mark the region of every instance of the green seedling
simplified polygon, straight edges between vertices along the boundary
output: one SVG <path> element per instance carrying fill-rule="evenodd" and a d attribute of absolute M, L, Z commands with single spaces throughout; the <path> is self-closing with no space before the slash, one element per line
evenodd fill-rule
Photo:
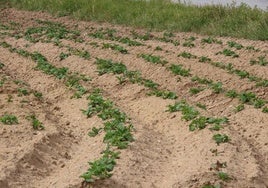
<path fill-rule="evenodd" d="M 225 95 L 230 98 L 235 98 L 239 95 L 238 94 L 235 90 L 231 90 L 227 91 Z"/>
<path fill-rule="evenodd" d="M 66 28 L 63 24 L 54 22 L 37 20 L 38 24 L 40 24 L 40 26 L 36 26 L 34 27 L 28 28 L 24 34 L 26 40 L 30 41 L 35 43 L 39 41 L 44 42 L 53 42 L 56 44 L 58 44 L 59 43 L 61 39 L 65 39 L 72 40 L 76 42 L 82 42 L 83 40 L 80 35 L 80 32 L 74 30 L 70 30 Z"/>
<path fill-rule="evenodd" d="M 197 129 L 204 129 L 207 125 L 207 117 L 201 116 L 197 118 L 192 121 L 189 126 L 189 130 L 192 131 L 196 130 Z"/>
<path fill-rule="evenodd" d="M 183 100 L 178 102 L 177 102 L 173 105 L 169 105 L 168 107 L 168 111 L 171 112 L 181 111 L 183 115 L 182 118 L 183 119 L 187 121 L 189 121 L 195 119 L 199 114 L 199 112 L 191 106 L 186 103 L 187 102 Z"/>
<path fill-rule="evenodd" d="M 199 62 L 211 62 L 211 59 L 205 56 L 201 56 L 199 59 Z"/>
<path fill-rule="evenodd" d="M 27 116 L 26 119 L 31 121 L 32 122 L 32 126 L 34 130 L 43 130 L 46 128 L 42 125 L 44 124 L 38 120 L 35 115 L 29 115 L 31 116 Z"/>
<path fill-rule="evenodd" d="M 195 59 L 198 57 L 190 53 L 184 51 L 184 52 L 181 53 L 177 56 L 180 57 L 187 58 L 188 59 L 192 59 L 190 58 Z"/>
<path fill-rule="evenodd" d="M 93 127 L 92 130 L 87 134 L 91 137 L 94 137 L 99 134 L 102 129 L 103 128 L 99 128 Z"/>
<path fill-rule="evenodd" d="M 25 96 L 30 94 L 28 90 L 24 88 L 18 88 L 17 90 L 19 94 L 17 95 L 19 96 L 23 96 L 24 95 Z"/>
<path fill-rule="evenodd" d="M 218 176 L 220 180 L 226 181 L 231 180 L 231 178 L 227 173 L 223 172 L 218 172 Z"/>
<path fill-rule="evenodd" d="M 233 51 L 229 49 L 224 49 L 224 50 L 217 53 L 216 54 L 216 55 L 221 54 L 225 55 L 226 56 L 230 56 L 234 58 L 236 58 L 240 56 Z"/>
<path fill-rule="evenodd" d="M 13 102 L 13 98 L 12 95 L 9 94 L 7 100 L 7 102 Z"/>
<path fill-rule="evenodd" d="M 200 84 L 205 84 L 206 85 L 214 83 L 212 82 L 214 81 L 205 78 L 201 78 L 197 76 L 195 76 L 191 78 L 191 81 L 196 82 Z"/>
<path fill-rule="evenodd" d="M 106 49 L 108 48 L 119 52 L 123 54 L 127 54 L 128 52 L 125 48 L 121 46 L 116 44 L 104 43 L 103 44 L 103 48 Z"/>
<path fill-rule="evenodd" d="M 155 56 L 151 54 L 141 54 L 140 57 L 141 57 L 148 62 L 152 62 L 151 63 L 164 65 L 168 63 L 167 61 L 163 60 L 162 61 L 160 56 Z"/>
<path fill-rule="evenodd" d="M 184 48 L 185 47 L 191 47 L 189 48 L 195 47 L 195 44 L 191 41 L 186 41 L 182 44 Z"/>
<path fill-rule="evenodd" d="M 104 179 L 112 176 L 112 174 L 111 172 L 113 171 L 115 164 L 116 166 L 116 162 L 115 160 L 119 158 L 119 152 L 114 152 L 109 149 L 109 147 L 107 147 L 107 149 L 103 152 L 103 156 L 99 159 L 98 159 L 93 162 L 89 162 L 90 168 L 83 174 L 81 176 L 85 181 L 86 182 L 91 183 L 89 182 L 94 182 L 96 178 Z"/>
<path fill-rule="evenodd" d="M 218 145 L 220 145 L 222 143 L 226 143 L 230 141 L 230 138 L 225 134 L 221 135 L 223 134 L 215 134 L 214 136 L 213 134 L 213 138 L 217 144 Z"/>
<path fill-rule="evenodd" d="M 184 69 L 182 65 L 178 65 L 172 64 L 169 68 L 173 74 L 178 75 L 185 77 L 187 77 L 191 75 L 190 73 L 190 69 Z"/>
<path fill-rule="evenodd" d="M 256 52 L 260 51 L 260 49 L 256 48 L 253 46 L 247 46 L 246 49 L 248 50 L 252 50 Z"/>
<path fill-rule="evenodd" d="M 268 60 L 265 59 L 265 56 L 261 56 L 257 58 L 259 59 L 257 60 L 250 60 L 250 65 L 254 65 L 257 64 L 262 66 L 266 66 L 268 64 Z"/>
<path fill-rule="evenodd" d="M 60 60 L 61 61 L 69 57 L 71 55 L 69 53 L 65 53 L 61 52 L 59 56 Z"/>
<path fill-rule="evenodd" d="M 120 74 L 125 73 L 127 70 L 126 66 L 124 64 L 117 62 L 113 62 L 112 60 L 98 59 L 97 59 L 95 63 L 97 64 L 97 67 L 99 75 L 102 75 L 107 73 Z"/>
<path fill-rule="evenodd" d="M 224 91 L 222 87 L 222 83 L 220 82 L 216 82 L 218 83 L 212 83 L 210 86 L 210 87 L 213 91 L 213 92 L 218 94 Z"/>
<path fill-rule="evenodd" d="M 212 44 L 213 43 L 222 44 L 222 41 L 219 40 L 211 37 L 207 37 L 209 38 L 203 38 L 201 41 L 201 43 L 205 44 L 204 43 Z"/>
<path fill-rule="evenodd" d="M 255 109 L 256 108 L 261 108 L 267 103 L 262 99 L 260 99 L 256 98 L 253 103 Z"/>
<path fill-rule="evenodd" d="M 243 47 L 244 49 L 244 46 L 236 42 L 232 41 L 228 41 L 227 43 L 230 48 L 236 48 L 238 50 L 242 49 Z"/>
<path fill-rule="evenodd" d="M 256 95 L 254 93 L 250 92 L 242 92 L 244 93 L 240 93 L 238 97 L 239 97 L 239 100 L 243 103 L 247 103 L 252 104 L 256 98 Z"/>
<path fill-rule="evenodd" d="M 240 105 L 236 106 L 234 111 L 236 112 L 236 113 L 241 111 L 245 109 L 245 108 L 244 104 L 238 104 Z"/>
<path fill-rule="evenodd" d="M 162 51 L 163 49 L 159 46 L 158 45 L 155 49 L 155 51 Z"/>
<path fill-rule="evenodd" d="M 205 104 L 197 103 L 196 106 L 204 110 L 206 110 L 207 109 Z"/>
<path fill-rule="evenodd" d="M 152 91 L 147 94 L 150 96 L 155 95 L 156 97 L 160 97 L 164 99 L 177 99 L 177 97 L 176 93 L 169 91 L 164 91 L 155 89 L 155 90 Z"/>
<path fill-rule="evenodd" d="M 41 92 L 35 91 L 33 93 L 35 97 L 39 99 L 39 100 L 42 99 L 43 95 Z"/>
<path fill-rule="evenodd" d="M 235 74 L 239 76 L 239 77 L 243 79 L 244 78 L 248 78 L 250 74 L 246 71 L 242 71 L 242 70 L 235 69 L 234 72 Z"/>
<path fill-rule="evenodd" d="M 193 95 L 197 94 L 205 89 L 201 87 L 196 87 L 194 88 L 190 88 L 189 92 L 190 92 L 191 95 Z"/>
<path fill-rule="evenodd" d="M 4 116 L 0 117 L 0 120 L 3 124 L 10 125 L 18 124 L 18 120 L 16 116 L 11 114 L 5 114 L 7 115 L 2 115 Z"/>
<path fill-rule="evenodd" d="M 267 79 L 263 79 L 265 80 L 259 81 L 256 83 L 256 86 L 261 87 L 268 87 L 268 80 Z"/>
<path fill-rule="evenodd" d="M 131 133 L 132 126 L 131 125 L 127 127 L 125 126 L 120 122 L 116 125 L 116 129 L 110 129 L 106 131 L 106 135 L 104 137 L 104 141 L 105 143 L 109 143 L 114 146 L 115 146 L 119 149 L 126 149 L 130 142 L 134 141 L 134 139 Z M 114 121 L 116 121 L 115 119 Z"/>
<path fill-rule="evenodd" d="M 263 113 L 268 113 L 268 107 L 266 105 L 262 110 Z"/>
<path fill-rule="evenodd" d="M 143 81 L 143 85 L 146 87 L 153 89 L 157 89 L 159 86 L 159 84 L 152 81 L 153 80 L 144 79 Z"/>
<path fill-rule="evenodd" d="M 0 62 L 0 69 L 2 69 L 5 65 L 4 64 Z"/>

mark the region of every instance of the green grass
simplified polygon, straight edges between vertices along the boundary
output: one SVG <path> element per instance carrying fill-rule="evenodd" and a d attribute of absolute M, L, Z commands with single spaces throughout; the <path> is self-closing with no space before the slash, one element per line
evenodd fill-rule
<path fill-rule="evenodd" d="M 168 63 L 166 60 L 161 60 L 161 57 L 160 56 L 156 56 L 151 54 L 141 54 L 140 57 L 141 57 L 148 62 L 150 62 L 154 64 L 159 64 L 164 65 Z"/>
<path fill-rule="evenodd" d="M 194 32 L 211 35 L 228 36 L 258 40 L 268 40 L 268 13 L 257 9 L 253 9 L 244 4 L 235 8 L 233 4 L 226 7 L 218 5 L 213 5 L 201 7 L 190 5 L 185 5 L 180 3 L 176 4 L 171 3 L 169 0 L 136 1 L 128 0 L 100 0 L 96 1 L 80 0 L 24 0 L 10 0 L 12 6 L 15 7 L 30 10 L 46 11 L 59 16 L 69 15 L 75 18 L 83 20 L 91 20 L 100 22 L 104 21 L 117 24 L 121 24 L 135 27 L 159 30 L 179 31 L 188 32 Z"/>

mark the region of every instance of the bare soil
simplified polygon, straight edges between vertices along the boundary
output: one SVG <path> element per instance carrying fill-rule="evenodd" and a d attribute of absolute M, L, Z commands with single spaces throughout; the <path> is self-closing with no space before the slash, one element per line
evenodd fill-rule
<path fill-rule="evenodd" d="M 24 188 L 51 187 L 61 188 L 90 187 L 106 187 L 117 188 L 121 187 L 136 188 L 157 187 L 161 188 L 168 187 L 181 188 L 190 187 L 194 188 L 219 184 L 223 187 L 234 188 L 268 188 L 268 114 L 250 105 L 245 105 L 245 109 L 239 112 L 234 112 L 234 108 L 239 104 L 239 100 L 226 97 L 224 93 L 215 94 L 210 88 L 206 89 L 195 95 L 189 94 L 189 89 L 200 85 L 191 81 L 191 77 L 183 77 L 174 75 L 167 67 L 171 64 L 180 64 L 191 71 L 192 76 L 198 76 L 222 83 L 224 89 L 234 89 L 240 92 L 253 92 L 262 99 L 268 100 L 268 87 L 257 87 L 255 83 L 207 63 L 200 62 L 196 59 L 186 59 L 177 55 L 185 51 L 200 57 L 205 55 L 215 62 L 232 63 L 235 68 L 243 70 L 263 79 L 268 79 L 268 66 L 250 65 L 250 60 L 262 56 L 266 56 L 268 51 L 268 42 L 263 42 L 229 38 L 217 38 L 222 44 L 204 44 L 201 40 L 208 37 L 189 33 L 176 33 L 171 38 L 180 42 L 179 46 L 156 39 L 163 36 L 163 32 L 150 32 L 151 38 L 147 40 L 135 39 L 131 33 L 134 29 L 115 25 L 76 21 L 66 17 L 57 18 L 42 12 L 29 12 L 12 9 L 5 9 L 0 12 L 0 24 L 11 25 L 14 29 L 5 29 L 0 26 L 0 42 L 6 42 L 14 48 L 24 49 L 32 53 L 37 51 L 46 57 L 49 62 L 57 67 L 66 67 L 71 71 L 89 76 L 92 80 L 84 85 L 90 92 L 95 88 L 102 88 L 104 97 L 113 101 L 117 107 L 129 116 L 135 129 L 133 133 L 135 140 L 127 149 L 121 151 L 120 158 L 117 162 L 111 178 L 103 180 L 98 180 L 90 184 L 85 184 L 80 176 L 89 168 L 88 162 L 98 158 L 105 147 L 102 134 L 92 138 L 88 136 L 88 132 L 95 126 L 99 127 L 103 124 L 102 120 L 96 116 L 88 118 L 80 111 L 87 108 L 88 101 L 85 96 L 77 99 L 73 98 L 73 91 L 66 86 L 63 81 L 36 69 L 36 63 L 30 58 L 24 57 L 0 46 L 0 62 L 5 65 L 0 70 L 0 79 L 5 81 L 0 88 L 0 116 L 7 114 L 15 114 L 18 118 L 19 124 L 13 125 L 5 125 L 0 123 L 0 188 L 11 188 L 20 187 Z M 210 117 L 227 117 L 230 122 L 218 132 L 207 129 L 189 131 L 189 122 L 181 119 L 181 112 L 169 113 L 166 107 L 176 101 L 147 95 L 148 89 L 142 85 L 129 82 L 119 83 L 116 75 L 110 74 L 98 75 L 96 63 L 96 58 L 110 59 L 121 62 L 126 65 L 128 69 L 140 71 L 143 78 L 150 79 L 159 84 L 161 88 L 175 92 L 178 96 L 178 100 L 184 99 L 193 106 L 198 103 L 206 104 L 206 110 L 198 109 L 202 115 Z M 84 41 L 78 42 L 66 39 L 58 39 L 62 45 L 56 45 L 52 42 L 30 42 L 25 36 L 16 38 L 16 34 L 24 34 L 27 28 L 41 26 L 36 20 L 42 20 L 61 23 L 71 30 L 79 30 Z M 116 30 L 116 35 L 141 42 L 144 46 L 129 46 L 116 41 L 89 37 L 88 34 L 95 32 L 102 27 Z M 216 53 L 228 47 L 227 41 L 234 41 L 245 46 L 254 46 L 258 51 L 244 49 L 238 50 L 230 48 L 239 55 L 238 59 Z M 88 51 L 92 57 L 87 60 L 72 54 L 61 61 L 59 57 L 62 52 L 68 53 L 67 46 Z M 157 55 L 169 62 L 165 66 L 149 63 L 139 56 L 141 53 Z M 26 117 L 33 113 L 44 124 L 45 130 L 34 130 L 30 121 Z M 126 55 L 114 50 L 102 48 L 102 43 L 108 43 L 119 44 L 129 51 Z M 231 138 L 230 142 L 217 145 L 212 138 L 217 133 L 226 134 Z M 196 45 L 191 48 L 182 45 L 191 35 L 197 39 L 192 42 Z M 229 174 L 230 180 L 222 181 L 217 174 L 219 170 Z M 212 165 L 218 162 L 222 163 L 226 162 L 227 166 L 221 169 L 215 169 Z M 30 95 L 21 95 L 17 89 L 22 88 L 29 90 Z M 33 95 L 34 91 L 42 93 L 43 97 L 39 99 Z M 146 34 L 146 31 L 135 29 L 138 34 Z M 163 50 L 154 50 L 159 46 Z"/>

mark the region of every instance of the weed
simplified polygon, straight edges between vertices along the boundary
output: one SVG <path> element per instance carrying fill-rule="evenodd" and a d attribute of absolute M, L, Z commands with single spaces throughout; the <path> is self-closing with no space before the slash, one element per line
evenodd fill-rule
<path fill-rule="evenodd" d="M 182 65 L 178 65 L 172 64 L 169 68 L 173 74 L 178 75 L 185 77 L 191 76 L 190 75 L 190 69 L 184 69 Z"/>
<path fill-rule="evenodd" d="M 9 125 L 18 124 L 18 120 L 16 116 L 14 115 L 8 114 L 3 115 L 1 118 L 0 116 L 0 121 L 4 124 Z"/>
<path fill-rule="evenodd" d="M 225 134 L 221 135 L 223 134 L 217 134 L 213 135 L 213 138 L 217 144 L 218 145 L 221 143 L 225 143 L 230 141 L 230 138 Z"/>
<path fill-rule="evenodd" d="M 35 115 L 29 115 L 31 116 L 27 116 L 26 119 L 31 121 L 32 123 L 32 125 L 33 129 L 38 130 L 42 130 L 46 128 L 42 125 L 44 124 L 38 120 Z"/>
<path fill-rule="evenodd" d="M 238 104 L 240 105 L 236 106 L 234 111 L 236 112 L 236 113 L 241 111 L 245 109 L 245 108 L 244 104 Z"/>
<path fill-rule="evenodd" d="M 193 58 L 194 59 L 198 57 L 188 52 L 185 52 L 185 51 L 181 53 L 177 56 L 180 57 L 181 57 L 189 59 Z"/>
<path fill-rule="evenodd" d="M 247 46 L 246 49 L 248 50 L 252 50 L 256 52 L 260 51 L 260 49 L 257 49 L 253 46 Z"/>
<path fill-rule="evenodd" d="M 151 63 L 164 65 L 168 63 L 167 61 L 163 60 L 162 61 L 160 56 L 155 56 L 151 54 L 141 54 L 140 57 L 141 57 L 148 62 L 152 62 Z"/>

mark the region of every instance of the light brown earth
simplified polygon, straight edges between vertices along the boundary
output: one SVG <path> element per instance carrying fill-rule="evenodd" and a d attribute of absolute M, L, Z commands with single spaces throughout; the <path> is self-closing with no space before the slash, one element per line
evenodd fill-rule
<path fill-rule="evenodd" d="M 207 63 L 201 63 L 196 59 L 187 59 L 176 56 L 181 52 L 186 51 L 198 56 L 208 56 L 214 61 L 231 62 L 235 68 L 248 71 L 252 75 L 268 79 L 268 66 L 250 65 L 249 61 L 261 55 L 266 55 L 268 51 L 268 42 L 263 42 L 229 38 L 219 38 L 224 44 L 202 44 L 201 39 L 207 37 L 189 33 L 175 33 L 174 40 L 178 40 L 181 44 L 177 46 L 154 39 L 144 41 L 137 39 L 145 46 L 128 46 L 119 42 L 92 38 L 87 35 L 99 28 L 111 28 L 116 30 L 118 36 L 127 36 L 134 40 L 131 34 L 132 28 L 89 22 L 79 22 L 66 17 L 57 18 L 41 12 L 28 12 L 11 9 L 5 9 L 0 12 L 0 23 L 5 24 L 13 22 L 18 26 L 13 30 L 5 30 L 1 29 L 0 42 L 4 41 L 16 48 L 24 49 L 30 52 L 38 51 L 46 57 L 50 63 L 58 67 L 68 67 L 70 71 L 85 74 L 93 79 L 84 86 L 91 91 L 97 87 L 102 89 L 105 98 L 113 100 L 117 107 L 130 117 L 135 129 L 133 133 L 135 139 L 126 150 L 121 150 L 120 158 L 117 162 L 111 178 L 104 180 L 98 180 L 92 184 L 82 184 L 83 179 L 79 177 L 89 168 L 88 162 L 98 158 L 105 147 L 102 134 L 93 138 L 86 135 L 95 126 L 100 127 L 103 122 L 96 115 L 88 119 L 80 110 L 86 109 L 88 102 L 85 96 L 79 99 L 70 99 L 74 92 L 67 88 L 63 81 L 35 69 L 36 63 L 29 59 L 0 46 L 0 62 L 5 65 L 0 71 L 1 80 L 6 80 L 0 90 L 0 116 L 7 114 L 15 114 L 19 120 L 19 125 L 5 125 L 0 123 L 0 187 L 45 188 L 106 187 L 117 188 L 121 187 L 136 188 L 150 187 L 163 188 L 172 187 L 176 188 L 201 187 L 206 184 L 220 185 L 227 188 L 268 188 L 268 114 L 250 105 L 245 105 L 245 109 L 238 113 L 234 113 L 234 107 L 239 104 L 238 99 L 229 99 L 224 93 L 216 94 L 209 88 L 196 95 L 190 95 L 189 88 L 199 85 L 192 82 L 190 77 L 182 77 L 174 75 L 166 68 L 171 63 L 180 64 L 191 69 L 191 74 L 222 82 L 224 89 L 234 89 L 240 92 L 245 91 L 253 92 L 263 99 L 268 100 L 268 89 L 264 87 L 256 87 L 254 83 Z M 160 84 L 160 88 L 174 91 L 180 99 L 184 99 L 193 106 L 198 102 L 207 105 L 207 110 L 198 109 L 202 115 L 210 117 L 228 117 L 229 123 L 219 133 L 228 135 L 232 140 L 228 143 L 223 143 L 218 146 L 211 137 L 218 132 L 211 131 L 207 128 L 191 132 L 188 127 L 189 123 L 181 119 L 181 112 L 170 113 L 166 111 L 169 104 L 174 104 L 174 100 L 166 100 L 158 97 L 146 95 L 148 89 L 141 85 L 129 83 L 119 84 L 118 79 L 112 74 L 98 75 L 95 58 L 110 59 L 124 63 L 129 70 L 139 70 L 144 78 L 150 79 Z M 61 40 L 63 44 L 79 49 L 87 50 L 91 55 L 89 60 L 72 55 L 60 62 L 59 57 L 61 52 L 67 52 L 67 48 L 57 46 L 52 43 L 32 43 L 23 38 L 18 39 L 4 32 L 13 33 L 24 33 L 26 29 L 37 25 L 37 19 L 62 23 L 70 29 L 76 29 L 81 31 L 81 35 L 85 42 L 80 43 L 69 40 Z M 234 51 L 239 54 L 239 58 L 233 58 L 214 54 L 228 47 L 226 42 L 231 40 L 238 42 L 245 46 L 253 46 L 260 49 L 259 52 L 243 49 Z M 137 56 L 142 53 L 159 55 L 170 63 L 163 66 L 150 63 Z M 227 167 L 219 170 L 227 173 L 232 178 L 226 182 L 219 179 L 216 170 L 210 167 L 218 161 L 222 163 L 226 161 Z M 34 114 L 45 125 L 45 130 L 34 130 L 26 117 L 30 114 Z M 110 49 L 102 49 L 102 42 L 119 44 L 128 50 L 129 54 L 122 54 Z M 43 93 L 43 99 L 39 100 L 31 94 L 27 96 L 18 96 L 17 89 L 22 87 L 32 91 L 37 91 Z M 196 36 L 193 48 L 183 47 L 182 43 L 191 36 Z M 26 85 L 14 83 L 14 80 L 24 81 Z M 162 36 L 163 33 L 150 32 L 154 36 Z M 93 42 L 98 43 L 100 47 L 89 45 Z M 163 51 L 154 51 L 157 46 L 161 47 Z M 14 102 L 7 102 L 10 95 Z M 142 30 L 135 30 L 139 33 L 147 33 Z M 217 155 L 211 151 L 217 151 Z"/>

